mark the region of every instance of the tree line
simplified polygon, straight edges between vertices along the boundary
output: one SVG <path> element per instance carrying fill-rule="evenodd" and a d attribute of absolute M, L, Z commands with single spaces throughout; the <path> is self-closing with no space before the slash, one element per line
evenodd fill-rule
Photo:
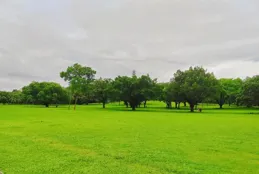
<path fill-rule="evenodd" d="M 73 104 L 76 110 L 76 104 L 101 103 L 104 109 L 108 102 L 122 101 L 126 107 L 130 107 L 134 110 L 142 105 L 147 108 L 147 101 L 154 100 L 163 101 L 168 109 L 173 108 L 172 103 L 176 103 L 174 107 L 180 109 L 180 104 L 189 105 L 191 113 L 197 105 L 204 102 L 211 103 L 217 103 L 221 109 L 225 104 L 250 107 L 259 106 L 259 75 L 252 77 L 248 77 L 245 79 L 230 79 L 224 78 L 218 79 L 211 73 L 201 67 L 192 67 L 184 71 L 180 70 L 176 71 L 169 82 L 159 83 L 157 79 L 153 79 L 148 75 L 137 76 L 134 70 L 131 76 L 119 76 L 114 79 L 105 79 L 103 78 L 95 79 L 96 71 L 89 67 L 83 66 L 79 64 L 75 64 L 60 73 L 60 77 L 69 83 L 69 87 L 65 88 L 59 84 L 54 82 L 33 82 L 19 90 L 13 90 L 12 92 L 0 91 L 0 103 L 5 104 L 35 104 L 48 106 L 54 104 L 57 108 L 59 104 Z"/>

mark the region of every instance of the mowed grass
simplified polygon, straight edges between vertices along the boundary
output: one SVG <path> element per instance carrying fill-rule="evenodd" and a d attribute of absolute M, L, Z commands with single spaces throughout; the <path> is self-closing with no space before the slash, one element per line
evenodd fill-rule
<path fill-rule="evenodd" d="M 101 105 L 93 105 L 89 106 L 81 106 L 75 111 L 69 110 L 64 106 L 60 108 L 46 108 L 39 106 L 0 106 L 0 170 L 7 174 L 44 174 L 48 173 L 63 174 L 79 173 L 92 174 L 143 174 L 147 173 L 152 174 L 203 174 L 242 173 L 253 174 L 259 173 L 259 117 L 258 110 L 232 109 L 219 110 L 215 109 L 206 109 L 201 113 L 190 113 L 186 110 L 168 110 L 155 107 L 131 112 L 121 106 L 107 106 L 107 109 L 101 109 Z"/>

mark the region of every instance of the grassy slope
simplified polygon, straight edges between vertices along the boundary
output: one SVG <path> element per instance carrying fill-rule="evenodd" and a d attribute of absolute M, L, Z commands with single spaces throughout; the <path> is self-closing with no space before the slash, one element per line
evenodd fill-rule
<path fill-rule="evenodd" d="M 22 106 L 0 106 L 0 170 L 8 174 L 24 173 L 28 174 L 33 173 L 60 173 L 64 174 L 79 173 L 91 173 L 98 174 L 121 173 L 125 174 L 130 173 L 138 174 L 149 173 L 177 173 L 181 174 L 208 173 L 259 173 L 259 114 L 249 114 L 254 111 L 226 109 L 222 111 L 218 110 L 206 110 L 202 113 L 189 114 L 186 110 L 178 111 L 174 110 L 154 109 L 142 110 L 135 112 L 125 111 L 117 106 L 104 110 L 97 106 L 80 106 L 77 111 L 69 111 L 65 108 L 46 108 Z"/>

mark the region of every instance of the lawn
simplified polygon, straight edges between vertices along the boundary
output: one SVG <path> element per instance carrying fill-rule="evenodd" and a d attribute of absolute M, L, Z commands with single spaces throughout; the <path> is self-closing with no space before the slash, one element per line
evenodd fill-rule
<path fill-rule="evenodd" d="M 129 111 L 122 107 L 107 105 L 107 109 L 101 109 L 101 105 L 80 106 L 76 111 L 68 110 L 65 106 L 58 108 L 46 108 L 39 106 L 4 106 L 0 105 L 0 170 L 7 174 L 44 174 L 48 173 L 64 174 L 79 173 L 92 174 L 143 174 L 147 173 L 152 174 L 196 174 L 220 174 L 243 173 L 252 174 L 259 173 L 259 110 L 233 109 L 206 109 L 201 113 L 190 113 L 186 110 L 168 110 L 154 106 L 147 109 L 141 109 L 135 112 Z"/>

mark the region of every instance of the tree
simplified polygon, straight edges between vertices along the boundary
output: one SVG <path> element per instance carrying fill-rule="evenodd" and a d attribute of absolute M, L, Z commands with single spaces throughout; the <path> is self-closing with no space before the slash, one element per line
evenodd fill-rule
<path fill-rule="evenodd" d="M 69 85 L 72 93 L 74 97 L 74 110 L 76 109 L 76 105 L 79 98 L 80 97 L 81 97 L 89 91 L 89 88 L 91 83 L 94 79 L 96 72 L 96 71 L 89 67 L 86 67 L 76 63 L 72 66 L 69 66 L 66 71 L 64 71 L 60 73 L 60 77 L 69 82 Z"/>
<path fill-rule="evenodd" d="M 226 96 L 225 100 L 229 105 L 229 106 L 234 103 L 236 103 L 237 99 L 237 98 L 241 92 L 243 84 L 243 82 L 240 78 L 234 79 L 230 79 L 222 78 L 224 79 L 220 79 L 220 81 L 223 91 L 224 91 Z"/>
<path fill-rule="evenodd" d="M 110 79 L 104 79 L 100 78 L 100 79 L 94 81 L 93 85 L 93 89 L 94 95 L 98 101 L 102 102 L 103 106 L 104 109 L 105 107 L 105 105 L 112 94 L 113 89 L 112 88 L 112 80 Z"/>
<path fill-rule="evenodd" d="M 30 83 L 28 86 L 24 86 L 22 89 L 22 94 L 24 95 L 24 99 L 26 104 L 39 104 L 37 97 L 37 96 L 40 91 L 40 83 L 38 82 L 34 82 Z"/>
<path fill-rule="evenodd" d="M 229 104 L 229 106 L 234 103 L 238 104 L 237 101 L 237 99 L 240 94 L 242 87 L 242 80 L 238 78 L 239 79 L 230 79 L 222 78 L 218 80 L 218 83 L 217 92 L 216 92 L 214 97 L 216 101 L 219 105 L 222 110 L 224 104 L 227 103 Z"/>
<path fill-rule="evenodd" d="M 180 103 L 185 101 L 185 97 L 180 85 L 182 83 L 176 83 L 173 79 L 169 84 L 167 90 L 167 96 L 168 94 L 171 98 L 171 100 L 175 102 L 175 108 L 181 109 L 180 108 Z"/>
<path fill-rule="evenodd" d="M 189 103 L 191 112 L 194 112 L 194 106 L 201 102 L 208 97 L 214 94 L 216 90 L 217 85 L 217 81 L 213 73 L 208 73 L 206 70 L 201 67 L 190 67 L 189 69 L 185 71 L 181 71 L 179 70 L 174 74 L 174 78 L 171 80 L 181 89 L 181 93 L 184 94 L 184 99 Z"/>
<path fill-rule="evenodd" d="M 124 101 L 124 103 L 128 108 L 128 102 L 132 101 L 131 102 L 132 111 L 133 109 L 134 111 L 136 107 L 135 103 L 134 106 L 132 103 L 135 97 L 134 92 L 136 89 L 134 82 L 135 84 L 136 82 L 136 77 L 134 76 L 133 75 L 134 79 L 130 77 L 124 76 L 117 76 L 114 81 L 113 86 L 115 90 L 116 96 L 122 101 Z"/>
<path fill-rule="evenodd" d="M 162 102 L 166 103 L 166 107 L 167 109 L 171 109 L 172 107 L 172 103 L 173 99 L 172 97 L 170 88 L 169 83 L 160 83 L 156 85 L 158 86 L 157 94 L 156 95 L 158 100 L 160 101 L 164 101 Z"/>
<path fill-rule="evenodd" d="M 157 90 L 156 86 L 157 82 L 157 79 L 151 79 L 149 75 L 143 75 L 137 80 L 139 80 L 140 92 L 140 94 L 143 98 L 144 104 L 144 108 L 146 108 L 147 101 L 150 100 L 155 99 L 156 95 L 156 90 Z"/>
<path fill-rule="evenodd" d="M 0 103 L 5 104 L 10 102 L 10 96 L 9 92 L 4 91 L 0 91 Z"/>
<path fill-rule="evenodd" d="M 241 104 L 248 106 L 246 107 L 259 106 L 259 75 L 256 76 L 253 76 L 255 77 L 245 79 L 244 84 L 242 88 L 241 95 L 239 100 L 241 101 Z"/>
<path fill-rule="evenodd" d="M 23 87 L 22 92 L 25 97 L 25 99 L 27 102 L 28 103 L 38 104 L 42 104 L 46 106 L 47 107 L 49 107 L 50 104 L 55 104 L 57 108 L 59 102 L 60 102 L 66 98 L 66 94 L 64 89 L 59 84 L 52 82 L 33 82 L 27 86 Z"/>
<path fill-rule="evenodd" d="M 24 100 L 24 95 L 23 97 L 22 91 L 18 90 L 12 90 L 14 91 L 10 92 L 10 103 L 15 104 L 22 104 Z"/>
<path fill-rule="evenodd" d="M 65 94 L 65 93 L 64 89 L 58 84 L 57 83 L 49 82 L 44 82 L 40 83 L 40 91 L 37 95 L 38 101 L 42 104 L 43 104 L 47 107 L 49 107 L 50 104 L 55 104 L 57 108 L 60 99 L 61 101 Z"/>
<path fill-rule="evenodd" d="M 180 108 L 180 104 L 181 102 L 185 103 L 185 107 L 186 105 L 186 97 L 184 93 L 184 91 L 181 85 L 185 83 L 185 79 L 184 78 L 185 76 L 182 71 L 178 70 L 174 75 L 174 78 L 171 78 L 170 83 L 169 81 L 168 92 L 169 93 L 172 99 L 175 103 L 175 108 L 181 109 Z"/>
<path fill-rule="evenodd" d="M 214 97 L 215 97 L 215 99 L 217 103 L 218 105 L 219 103 L 220 109 L 222 109 L 224 104 L 228 97 L 227 94 L 226 83 L 224 83 L 225 81 L 225 79 L 219 79 L 218 81 L 217 90 Z"/>
<path fill-rule="evenodd" d="M 132 109 L 132 110 L 136 110 L 136 106 L 137 108 L 141 103 L 146 101 L 153 96 L 155 96 L 152 90 L 153 90 L 154 85 L 156 82 L 156 80 L 151 80 L 149 76 L 143 76 L 139 78 L 135 75 L 134 76 L 134 73 L 132 77 L 122 76 L 117 77 L 114 82 L 113 85 L 119 99 L 124 102 L 127 107 L 128 103 Z"/>

